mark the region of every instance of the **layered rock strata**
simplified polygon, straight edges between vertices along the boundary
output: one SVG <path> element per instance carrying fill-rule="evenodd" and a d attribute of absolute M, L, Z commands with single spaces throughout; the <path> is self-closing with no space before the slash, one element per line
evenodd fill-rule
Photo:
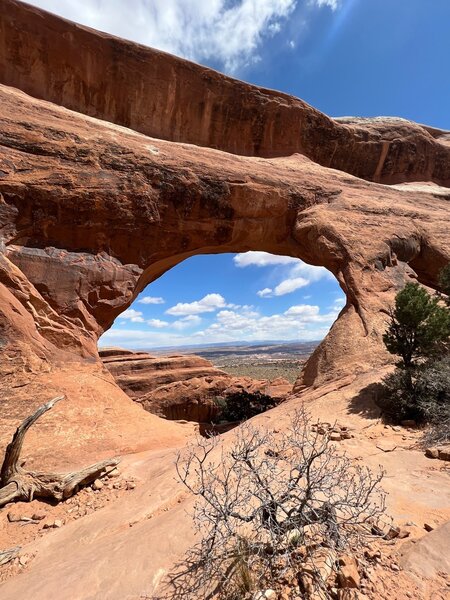
<path fill-rule="evenodd" d="M 14 0 L 0 0 L 0 81 L 32 95 L 85 114 L 125 126 L 150 137 L 198 145 L 247 156 L 278 157 L 299 153 L 324 166 L 344 171 L 359 177 L 384 183 L 424 180 L 450 185 L 449 133 L 415 124 L 399 118 L 364 119 L 360 118 L 332 119 L 298 99 L 283 93 L 250 85 L 223 75 L 215 71 L 156 50 L 78 25 Z"/>
<path fill-rule="evenodd" d="M 219 412 L 215 399 L 237 392 L 260 392 L 279 399 L 284 399 L 292 389 L 292 385 L 286 380 L 279 378 L 273 381 L 265 380 L 257 380 L 247 377 L 234 377 L 217 368 L 209 361 L 199 356 L 189 355 L 153 356 L 144 352 L 135 352 L 118 349 L 101 349 L 99 353 L 104 365 L 113 376 L 116 382 L 124 392 L 147 411 L 167 419 L 176 420 L 183 419 L 200 423 L 210 423 Z"/>

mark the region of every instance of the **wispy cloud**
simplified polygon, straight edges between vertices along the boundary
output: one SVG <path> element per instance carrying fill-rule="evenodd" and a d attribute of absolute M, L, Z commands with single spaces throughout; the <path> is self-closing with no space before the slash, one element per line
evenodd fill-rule
<path fill-rule="evenodd" d="M 294 11 L 298 0 L 239 0 L 232 3 L 227 0 L 132 0 L 128 2 L 120 0 L 34 0 L 33 4 L 95 28 L 196 61 L 207 61 L 212 60 L 220 62 L 228 72 L 234 72 L 241 66 L 257 60 L 259 48 L 265 39 L 278 33 L 284 20 Z"/>
<path fill-rule="evenodd" d="M 338 9 L 337 8 L 341 5 L 341 0 L 310 0 L 309 4 L 313 5 L 317 5 L 319 8 L 324 7 L 328 7 L 332 9 L 333 11 Z"/>
<path fill-rule="evenodd" d="M 175 321 L 171 325 L 173 328 L 180 331 L 198 326 L 202 322 L 202 318 L 197 315 L 188 315 Z"/>
<path fill-rule="evenodd" d="M 150 327 L 159 329 L 162 328 L 169 326 L 169 323 L 166 321 L 158 319 L 150 319 L 145 322 L 150 326 Z"/>
<path fill-rule="evenodd" d="M 311 7 L 328 7 L 334 10 L 339 6 L 339 0 L 236 0 L 232 3 L 228 0 L 132 0 L 126 2 L 121 0 L 29 0 L 35 5 L 80 23 L 199 62 L 213 61 L 219 63 L 227 72 L 236 72 L 240 67 L 258 61 L 261 48 L 265 41 L 281 32 L 284 24 L 298 6 L 306 4 Z"/>
<path fill-rule="evenodd" d="M 127 320 L 134 323 L 144 323 L 145 321 L 143 314 L 141 311 L 137 311 L 134 309 L 127 309 L 127 310 L 120 314 L 119 319 L 122 320 Z"/>
<path fill-rule="evenodd" d="M 285 265 L 296 264 L 300 261 L 296 258 L 286 256 L 274 255 L 266 252 L 258 251 L 249 251 L 249 252 L 237 254 L 233 257 L 233 261 L 236 266 L 242 268 L 250 266 L 262 267 L 280 265 Z"/>
<path fill-rule="evenodd" d="M 272 290 L 271 288 L 266 288 L 260 292 L 256 292 L 260 297 L 264 297 L 281 296 L 291 293 L 297 290 L 310 284 L 310 280 L 306 279 L 302 277 L 293 277 L 285 279 Z"/>
<path fill-rule="evenodd" d="M 321 279 L 333 277 L 325 268 L 309 265 L 298 259 L 291 257 L 274 255 L 264 252 L 257 252 L 252 251 L 235 255 L 233 259 L 236 266 L 240 268 L 251 267 L 273 267 L 271 274 L 272 280 L 278 273 L 281 280 L 275 287 L 266 287 L 258 291 L 257 295 L 262 298 L 271 298 L 275 296 L 282 296 L 291 293 L 312 283 Z"/>
<path fill-rule="evenodd" d="M 165 300 L 161 297 L 144 296 L 138 300 L 138 303 L 146 305 L 153 305 L 164 304 Z"/>

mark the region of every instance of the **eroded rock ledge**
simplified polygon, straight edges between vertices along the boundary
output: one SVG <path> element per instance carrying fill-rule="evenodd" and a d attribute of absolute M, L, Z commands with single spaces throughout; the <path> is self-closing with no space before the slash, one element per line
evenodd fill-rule
<path fill-rule="evenodd" d="M 104 364 L 122 390 L 147 411 L 167 419 L 176 420 L 183 419 L 200 423 L 210 423 L 218 413 L 217 404 L 213 401 L 219 397 L 225 397 L 230 394 L 243 391 L 252 393 L 257 392 L 263 393 L 282 400 L 292 391 L 292 386 L 287 380 L 280 378 L 273 380 L 256 380 L 249 377 L 234 377 L 216 367 L 207 359 L 194 355 L 181 355 L 153 356 L 145 352 L 134 352 L 116 348 L 106 348 L 98 351 Z"/>

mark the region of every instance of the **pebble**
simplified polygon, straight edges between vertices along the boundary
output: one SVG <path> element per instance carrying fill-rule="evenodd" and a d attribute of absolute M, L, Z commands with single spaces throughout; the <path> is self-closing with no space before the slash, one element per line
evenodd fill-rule
<path fill-rule="evenodd" d="M 119 469 L 115 468 L 114 469 L 110 471 L 107 475 L 108 478 L 114 478 L 119 476 L 120 474 L 120 473 Z"/>
<path fill-rule="evenodd" d="M 37 511 L 33 513 L 31 518 L 38 521 L 42 520 L 46 517 L 46 513 L 43 511 Z"/>

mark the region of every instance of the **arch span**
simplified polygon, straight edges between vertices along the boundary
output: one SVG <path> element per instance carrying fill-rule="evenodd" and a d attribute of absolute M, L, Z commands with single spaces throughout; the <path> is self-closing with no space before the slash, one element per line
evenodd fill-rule
<path fill-rule="evenodd" d="M 408 264 L 416 268 L 420 280 L 437 287 L 436 272 L 450 257 L 448 193 L 441 189 L 401 189 L 370 183 L 318 165 L 301 155 L 272 159 L 236 156 L 216 150 L 157 140 L 39 101 L 11 88 L 0 88 L 1 109 L 0 146 L 1 157 L 0 206 L 2 244 L 0 258 L 0 314 L 2 353 L 2 388 L 14 418 L 30 412 L 30 408 L 54 392 L 65 392 L 70 401 L 61 409 L 73 430 L 84 430 L 84 437 L 76 438 L 80 453 L 106 453 L 116 448 L 148 446 L 151 427 L 158 429 L 158 439 L 172 440 L 183 434 L 163 422 L 144 422 L 102 369 L 97 356 L 97 339 L 146 285 L 183 259 L 195 254 L 257 250 L 297 257 L 310 264 L 324 266 L 336 276 L 348 302 L 330 332 L 310 360 L 297 382 L 296 391 L 373 368 L 387 360 L 381 342 L 386 307 L 396 292 L 414 272 Z M 73 436 L 68 435 L 66 451 L 73 452 Z M 98 428 L 86 434 L 94 420 Z"/>
<path fill-rule="evenodd" d="M 204 146 L 246 156 L 277 157 L 299 153 L 324 166 L 341 170 L 364 179 L 390 184 L 408 181 L 433 181 L 441 185 L 450 185 L 450 151 L 447 132 L 396 118 L 352 118 L 332 119 L 301 100 L 280 92 L 250 85 L 194 63 L 74 23 L 15 0 L 0 0 L 0 81 L 37 97 L 88 115 L 129 127 L 151 137 Z"/>

